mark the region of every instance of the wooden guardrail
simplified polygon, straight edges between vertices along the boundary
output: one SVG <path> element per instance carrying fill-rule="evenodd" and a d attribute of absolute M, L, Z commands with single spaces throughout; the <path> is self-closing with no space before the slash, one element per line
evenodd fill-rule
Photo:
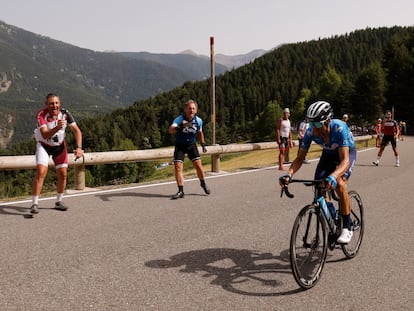
<path fill-rule="evenodd" d="M 133 150 L 123 151 L 99 152 L 84 153 L 84 157 L 75 161 L 73 154 L 69 153 L 69 166 L 75 167 L 75 190 L 83 190 L 85 187 L 85 165 L 109 164 L 135 162 L 152 161 L 173 158 L 174 148 L 161 148 L 159 149 Z M 253 151 L 271 149 L 275 149 L 278 147 L 276 142 L 262 142 L 258 143 L 236 144 L 207 146 L 207 152 L 202 154 L 201 147 L 199 148 L 200 154 L 209 155 L 219 155 L 223 154 Z M 0 156 L 0 170 L 36 169 L 35 155 L 26 155 L 24 156 Z M 370 135 L 354 137 L 356 141 L 361 141 L 365 142 L 368 147 L 368 141 L 375 137 Z M 48 166 L 53 166 L 53 162 L 50 158 Z"/>

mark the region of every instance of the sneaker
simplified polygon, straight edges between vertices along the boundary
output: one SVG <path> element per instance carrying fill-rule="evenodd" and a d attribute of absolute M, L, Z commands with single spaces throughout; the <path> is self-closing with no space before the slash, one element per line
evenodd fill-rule
<path fill-rule="evenodd" d="M 68 209 L 67 206 L 64 205 L 62 201 L 58 201 L 60 202 L 56 202 L 55 205 L 55 209 L 61 211 L 66 211 Z"/>
<path fill-rule="evenodd" d="M 343 228 L 341 234 L 338 238 L 337 241 L 337 243 L 342 244 L 348 244 L 351 240 L 353 233 L 353 231 L 347 229 L 347 228 Z"/>
<path fill-rule="evenodd" d="M 180 191 L 179 190 L 176 194 L 171 197 L 171 199 L 176 199 L 183 198 L 184 196 L 184 192 Z"/>
<path fill-rule="evenodd" d="M 400 166 L 400 163 L 398 162 L 396 162 L 395 166 L 398 167 Z"/>
<path fill-rule="evenodd" d="M 376 160 L 372 162 L 374 163 L 373 164 L 376 166 L 378 166 L 379 162 L 380 161 Z"/>
<path fill-rule="evenodd" d="M 211 193 L 209 188 L 206 186 L 202 186 L 203 190 L 204 190 L 205 194 L 209 195 Z"/>
<path fill-rule="evenodd" d="M 312 162 L 310 160 L 306 159 L 304 159 L 303 162 L 305 164 L 309 164 Z"/>
<path fill-rule="evenodd" d="M 39 213 L 39 211 L 38 204 L 33 204 L 30 208 L 30 212 L 31 214 L 35 214 Z"/>

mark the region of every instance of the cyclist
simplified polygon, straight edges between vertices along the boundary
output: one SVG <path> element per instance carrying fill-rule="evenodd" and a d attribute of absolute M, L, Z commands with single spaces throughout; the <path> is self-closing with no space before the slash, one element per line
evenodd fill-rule
<path fill-rule="evenodd" d="M 307 111 L 307 117 L 310 122 L 296 159 L 291 164 L 288 174 L 284 175 L 279 178 L 280 184 L 283 187 L 287 185 L 293 176 L 300 168 L 312 142 L 313 141 L 323 148 L 321 156 L 315 172 L 315 179 L 325 179 L 326 189 L 335 189 L 340 201 L 343 228 L 341 233 L 337 240 L 338 243 L 345 244 L 349 243 L 353 234 L 351 226 L 350 209 L 350 203 L 347 188 L 347 181 L 351 175 L 356 159 L 356 149 L 353 136 L 346 123 L 338 119 L 333 119 L 333 111 L 331 105 L 325 101 L 318 101 L 310 105 Z"/>

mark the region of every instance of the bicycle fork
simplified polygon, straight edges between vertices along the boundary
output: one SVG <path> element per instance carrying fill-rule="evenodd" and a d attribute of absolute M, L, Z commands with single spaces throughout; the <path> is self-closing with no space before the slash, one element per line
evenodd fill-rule
<path fill-rule="evenodd" d="M 318 214 L 322 214 L 326 221 L 327 225 L 329 229 L 329 234 L 332 238 L 329 241 L 330 248 L 334 247 L 337 235 L 337 224 L 334 218 L 331 216 L 326 204 L 324 197 L 322 195 L 315 203 L 315 208 L 316 212 L 309 213 L 307 221 L 306 229 L 305 234 L 303 237 L 303 247 L 305 248 L 316 249 L 319 243 L 320 239 L 320 226 L 323 225 L 318 219 Z M 312 225 L 312 219 L 316 220 L 316 236 L 309 237 L 310 229 Z"/>

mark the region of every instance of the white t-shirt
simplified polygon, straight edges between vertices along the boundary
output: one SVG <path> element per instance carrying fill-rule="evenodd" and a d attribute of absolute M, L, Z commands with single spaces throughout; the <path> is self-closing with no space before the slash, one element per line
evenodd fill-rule
<path fill-rule="evenodd" d="M 290 137 L 291 125 L 291 123 L 289 119 L 285 120 L 286 119 L 281 119 L 280 121 L 280 125 L 279 132 L 281 137 L 288 138 Z"/>

